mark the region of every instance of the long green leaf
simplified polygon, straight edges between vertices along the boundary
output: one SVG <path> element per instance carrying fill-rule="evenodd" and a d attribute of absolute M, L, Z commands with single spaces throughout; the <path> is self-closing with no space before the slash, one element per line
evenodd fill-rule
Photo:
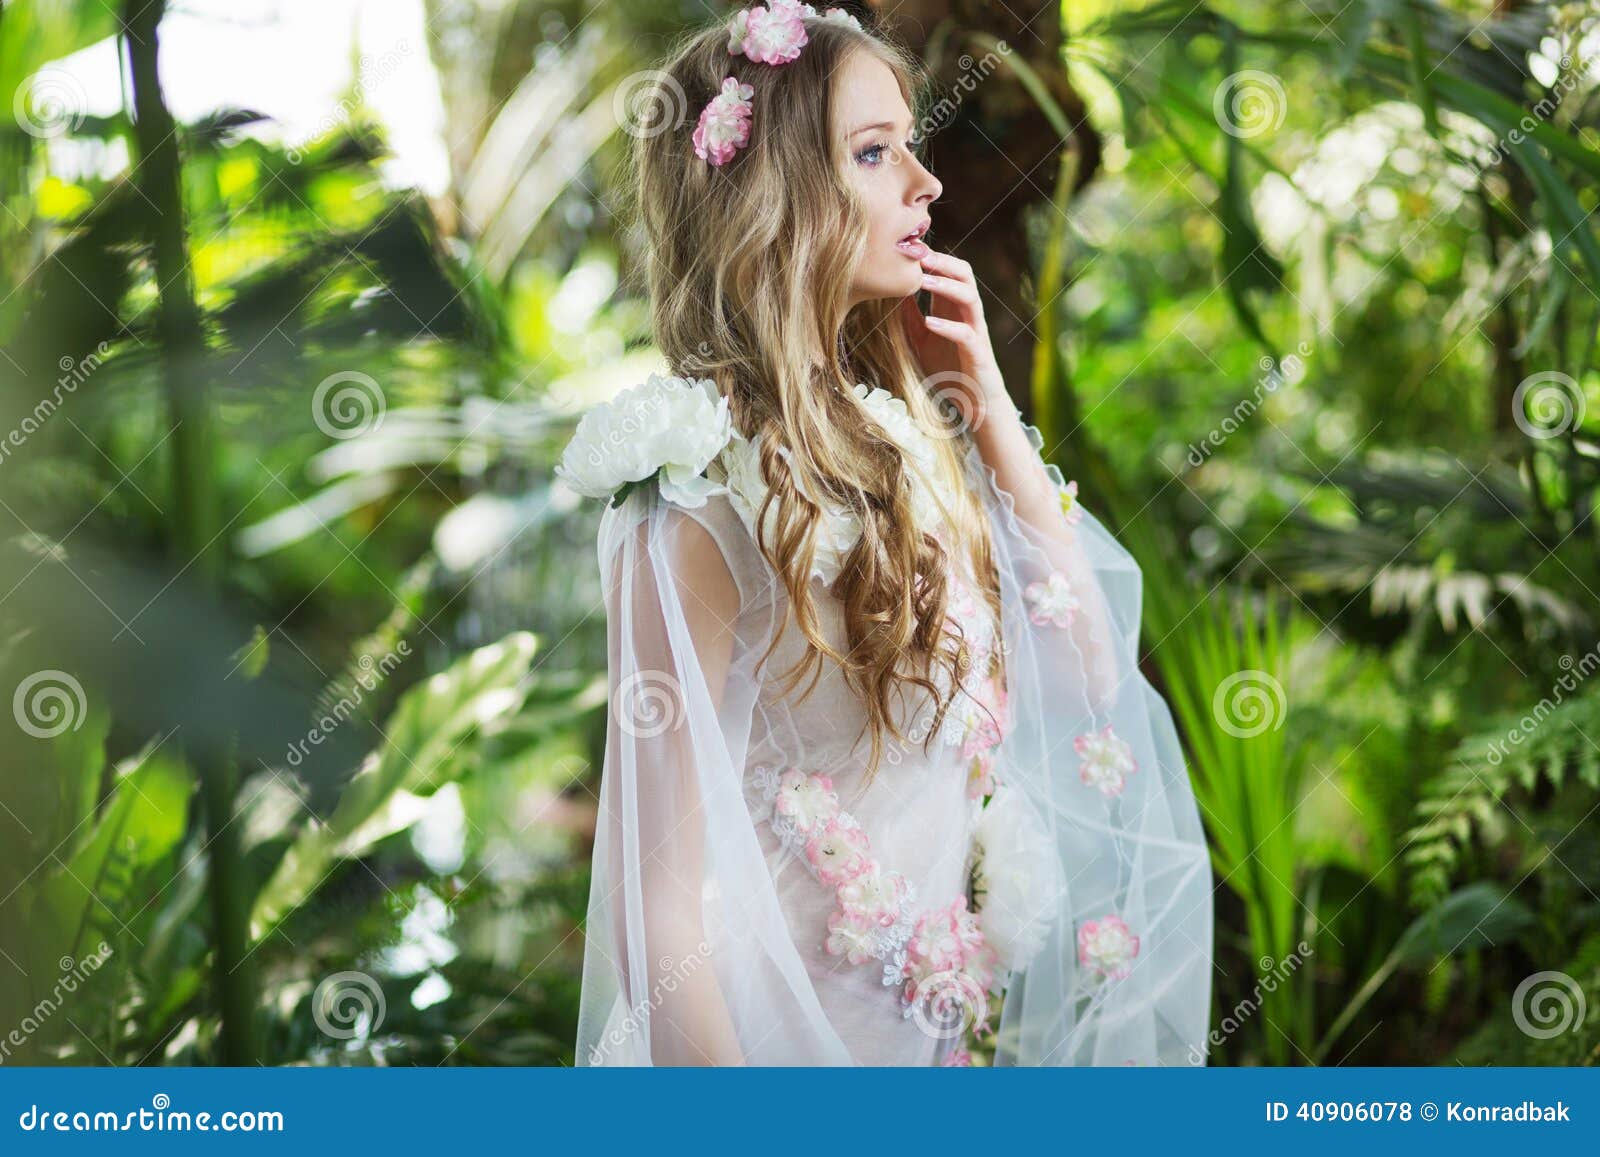
<path fill-rule="evenodd" d="M 383 826 L 371 827 L 399 791 L 426 796 L 444 784 L 461 764 L 457 750 L 483 728 L 508 719 L 518 713 L 526 694 L 526 681 L 536 649 L 535 636 L 521 631 L 469 655 L 405 693 L 386 727 L 387 742 L 365 760 L 325 822 L 314 822 L 292 844 L 257 897 L 252 910 L 252 936 L 259 939 L 315 889 L 335 861 L 364 849 L 363 836 Z"/>

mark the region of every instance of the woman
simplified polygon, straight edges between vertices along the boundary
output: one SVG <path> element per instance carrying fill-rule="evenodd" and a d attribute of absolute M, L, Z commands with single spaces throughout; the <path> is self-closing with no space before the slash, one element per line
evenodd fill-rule
<path fill-rule="evenodd" d="M 1191 1064 L 1205 1053 L 1212 929 L 1211 869 L 1171 716 L 1137 669 L 1138 570 L 1041 455 L 1037 432 L 1023 425 L 996 369 L 971 269 L 924 241 L 942 187 L 916 158 L 913 65 L 900 49 L 844 12 L 773 0 L 690 37 L 660 69 L 661 102 L 700 110 L 694 123 L 638 133 L 638 180 L 657 342 L 678 378 L 654 377 L 585 416 L 558 472 L 579 493 L 610 498 L 598 541 L 609 626 L 611 699 L 590 901 L 577 1059 L 580 1065 L 963 1065 L 976 1045 L 998 1065 Z"/>

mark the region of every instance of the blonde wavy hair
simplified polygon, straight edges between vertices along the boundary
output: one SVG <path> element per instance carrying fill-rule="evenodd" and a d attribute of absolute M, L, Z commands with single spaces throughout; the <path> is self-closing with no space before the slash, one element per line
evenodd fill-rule
<path fill-rule="evenodd" d="M 852 274 L 865 252 L 868 220 L 844 174 L 848 149 L 837 124 L 834 80 L 850 53 L 868 52 L 893 70 L 908 106 L 915 109 L 923 75 L 915 59 L 887 38 L 837 22 L 807 21 L 808 42 L 795 61 L 776 68 L 728 53 L 726 21 L 687 36 L 663 65 L 650 98 L 656 107 L 682 109 L 686 122 L 638 133 L 634 159 L 656 341 L 675 373 L 716 381 L 742 434 L 763 439 L 761 466 L 775 510 L 772 536 L 758 535 L 758 546 L 787 589 L 789 609 L 807 643 L 802 657 L 784 676 L 787 694 L 809 675 L 808 696 L 829 659 L 865 705 L 872 741 L 868 780 L 875 774 L 888 740 L 913 743 L 896 721 L 896 695 L 916 686 L 938 701 L 924 745 L 936 735 L 972 657 L 959 629 L 948 634 L 946 549 L 913 518 L 909 469 L 900 450 L 851 391 L 856 382 L 880 386 L 904 401 L 913 420 L 930 435 L 956 508 L 946 512 L 953 542 L 969 551 L 974 575 L 998 622 L 999 601 L 986 518 L 964 477 L 949 425 L 923 382 L 892 300 L 848 306 Z M 822 514 L 818 499 L 854 511 L 863 531 L 831 589 L 842 605 L 846 648 L 838 650 L 822 635 L 811 583 L 813 530 Z M 754 87 L 751 139 L 726 165 L 714 167 L 694 154 L 692 119 L 730 75 Z M 951 694 L 940 701 L 933 665 L 944 665 Z M 755 525 L 765 528 L 768 508 L 763 504 Z"/>

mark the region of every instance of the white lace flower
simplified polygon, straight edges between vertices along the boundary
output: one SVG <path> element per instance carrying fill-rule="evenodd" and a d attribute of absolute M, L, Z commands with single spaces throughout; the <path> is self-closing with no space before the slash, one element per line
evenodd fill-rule
<path fill-rule="evenodd" d="M 1024 591 L 1024 596 L 1030 607 L 1029 618 L 1037 626 L 1068 627 L 1080 606 L 1079 600 L 1072 590 L 1064 572 L 1052 570 L 1045 580 L 1030 582 Z"/>
<path fill-rule="evenodd" d="M 980 852 L 974 880 L 980 893 L 979 924 L 1003 971 L 1024 968 L 1043 946 L 1063 890 L 1060 862 L 1055 844 L 1016 789 L 1001 785 L 979 815 L 975 838 Z"/>
<path fill-rule="evenodd" d="M 663 497 L 682 506 L 696 509 L 723 487 L 702 475 L 728 442 L 732 429 L 727 398 L 720 397 L 712 380 L 687 379 L 651 374 L 646 381 L 623 390 L 613 400 L 593 407 L 583 415 L 555 473 L 574 491 L 588 497 L 617 499 L 621 491 L 656 475 Z"/>

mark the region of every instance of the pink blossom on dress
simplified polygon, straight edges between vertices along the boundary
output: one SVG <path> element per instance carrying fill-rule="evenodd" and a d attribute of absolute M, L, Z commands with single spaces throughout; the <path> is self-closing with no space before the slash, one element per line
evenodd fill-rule
<path fill-rule="evenodd" d="M 753 106 L 751 102 L 754 92 L 753 86 L 740 83 L 731 76 L 724 79 L 721 90 L 703 109 L 692 137 L 696 155 L 718 167 L 731 159 L 736 151 L 748 144 Z"/>
<path fill-rule="evenodd" d="M 1061 508 L 1068 524 L 1073 525 L 1081 521 L 1083 514 L 1083 508 L 1077 503 L 1078 489 L 1078 484 L 1075 479 L 1065 483 L 1058 491 Z"/>
<path fill-rule="evenodd" d="M 951 920 L 960 949 L 961 960 L 966 961 L 981 954 L 985 946 L 984 935 L 979 925 L 977 914 L 967 908 L 966 895 L 960 895 L 950 906 Z"/>
<path fill-rule="evenodd" d="M 1008 694 L 1003 680 L 996 674 L 985 683 L 977 697 L 978 705 L 973 709 L 971 725 L 961 747 L 961 755 L 968 759 L 980 752 L 990 751 L 998 747 L 1010 732 L 1011 724 Z"/>
<path fill-rule="evenodd" d="M 1139 953 L 1139 938 L 1121 918 L 1115 915 L 1107 915 L 1097 920 L 1086 921 L 1079 929 L 1077 938 L 1079 964 L 1091 968 L 1112 979 L 1120 979 L 1131 973 L 1132 963 Z"/>
<path fill-rule="evenodd" d="M 1036 625 L 1063 628 L 1069 626 L 1079 609 L 1080 604 L 1064 573 L 1060 571 L 1052 571 L 1045 580 L 1031 582 L 1024 590 L 1024 598 L 1030 604 L 1029 619 Z"/>
<path fill-rule="evenodd" d="M 797 831 L 809 832 L 833 819 L 839 812 L 839 802 L 834 792 L 831 778 L 821 774 L 809 774 L 791 767 L 782 774 L 773 806 L 778 814 L 791 818 Z"/>
<path fill-rule="evenodd" d="M 967 794 L 968 800 L 978 800 L 994 794 L 999 782 L 996 773 L 996 760 L 992 750 L 983 750 L 973 756 L 969 771 Z"/>
<path fill-rule="evenodd" d="M 831 955 L 843 955 L 850 964 L 859 965 L 873 958 L 876 935 L 878 926 L 855 909 L 835 909 L 828 919 L 829 934 L 825 943 L 825 950 Z"/>
<path fill-rule="evenodd" d="M 971 1053 L 963 1043 L 955 1047 L 945 1058 L 941 1063 L 941 1067 L 972 1067 Z"/>
<path fill-rule="evenodd" d="M 899 917 L 908 889 L 907 881 L 899 872 L 884 871 L 874 860 L 863 872 L 839 886 L 837 897 L 842 909 L 860 916 L 874 925 L 885 927 L 893 925 Z"/>
<path fill-rule="evenodd" d="M 1114 734 L 1109 724 L 1098 732 L 1081 734 L 1074 739 L 1074 749 L 1081 756 L 1080 779 L 1084 784 L 1096 788 L 1107 796 L 1116 796 L 1125 789 L 1127 776 L 1137 771 L 1137 763 L 1129 744 Z"/>
<path fill-rule="evenodd" d="M 952 970 L 960 965 L 963 953 L 962 943 L 957 933 L 957 925 L 953 903 L 944 907 L 927 911 L 917 920 L 908 948 L 910 955 L 919 964 L 932 971 Z M 965 907 L 965 898 L 961 896 L 961 906 Z"/>
<path fill-rule="evenodd" d="M 806 855 L 822 883 L 828 886 L 836 886 L 856 877 L 866 870 L 870 864 L 870 847 L 865 833 L 858 827 L 845 825 L 838 817 L 827 822 L 806 844 Z"/>

